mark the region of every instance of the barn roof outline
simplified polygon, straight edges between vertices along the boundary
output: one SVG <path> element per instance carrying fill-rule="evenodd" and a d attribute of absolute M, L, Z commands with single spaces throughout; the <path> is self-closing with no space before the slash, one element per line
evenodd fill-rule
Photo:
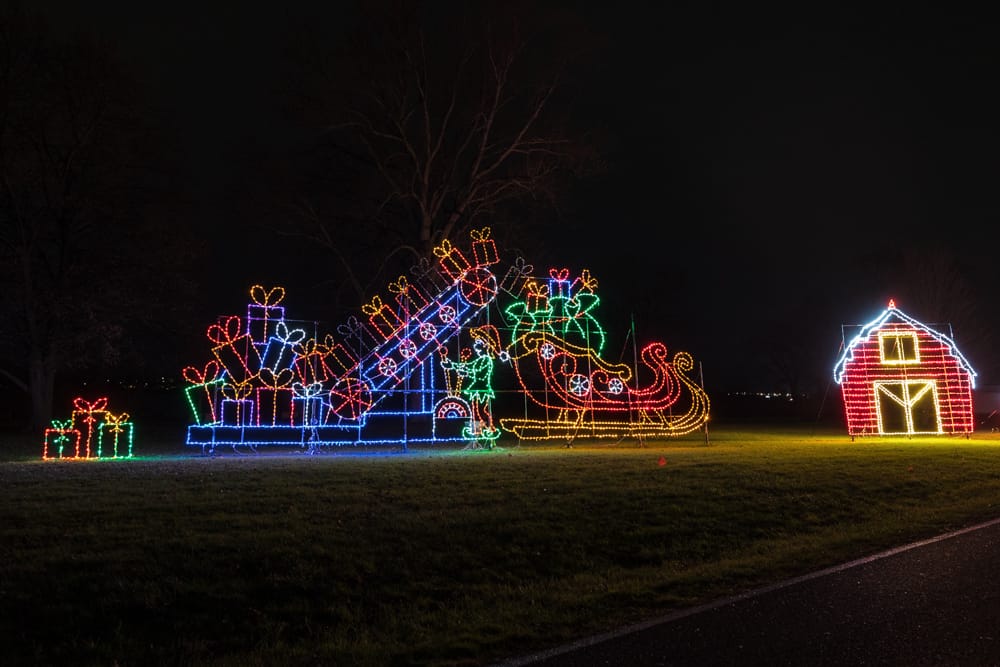
<path fill-rule="evenodd" d="M 896 307 L 894 300 L 890 300 L 887 308 L 874 320 L 863 326 L 861 330 L 846 347 L 844 352 L 834 367 L 834 380 L 839 386 L 842 382 L 847 362 L 853 359 L 853 353 L 858 344 L 867 339 L 873 332 L 878 330 L 891 318 L 895 318 L 925 332 L 946 346 L 951 354 L 969 374 L 972 388 L 975 388 L 975 380 L 977 374 L 951 338 L 944 334 L 933 329 L 904 313 Z"/>

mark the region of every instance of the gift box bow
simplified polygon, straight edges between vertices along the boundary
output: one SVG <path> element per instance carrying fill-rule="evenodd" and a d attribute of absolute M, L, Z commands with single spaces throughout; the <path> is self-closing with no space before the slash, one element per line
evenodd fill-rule
<path fill-rule="evenodd" d="M 406 276 L 402 275 L 395 281 L 388 284 L 389 291 L 396 294 L 406 294 L 410 287 Z"/>
<path fill-rule="evenodd" d="M 444 239 L 439 246 L 433 247 L 433 254 L 438 257 L 442 258 L 447 257 L 453 253 L 454 249 L 449 239 Z"/>
<path fill-rule="evenodd" d="M 319 396 L 322 391 L 322 383 L 316 382 L 308 384 L 303 384 L 299 382 L 295 382 L 292 386 L 292 390 L 295 396 L 301 398 L 313 398 Z"/>
<path fill-rule="evenodd" d="M 549 270 L 550 277 L 555 280 L 564 281 L 568 281 L 569 277 L 569 269 L 567 268 L 557 269 L 553 268 Z"/>
<path fill-rule="evenodd" d="M 225 345 L 234 341 L 240 336 L 241 330 L 241 324 L 239 316 L 233 315 L 227 318 L 222 324 L 214 324 L 209 326 L 206 334 L 210 341 L 219 345 Z"/>
<path fill-rule="evenodd" d="M 540 284 L 534 280 L 526 282 L 526 288 L 529 294 L 540 296 L 547 295 L 549 290 L 548 285 L 544 283 Z"/>
<path fill-rule="evenodd" d="M 597 279 L 592 277 L 588 269 L 583 269 L 581 275 L 578 279 L 584 289 L 593 292 L 597 289 L 598 285 Z"/>
<path fill-rule="evenodd" d="M 276 374 L 271 368 L 262 368 L 259 374 L 259 378 L 263 385 L 270 389 L 278 389 L 286 387 L 291 384 L 295 376 L 294 371 L 287 367 Z"/>
<path fill-rule="evenodd" d="M 362 324 L 356 317 L 350 316 L 345 324 L 342 324 L 337 327 L 337 332 L 345 338 L 349 338 L 354 337 L 360 339 L 362 331 Z"/>
<path fill-rule="evenodd" d="M 470 235 L 473 241 L 480 242 L 489 240 L 491 229 L 490 227 L 485 227 L 480 230 L 476 230 L 474 229 L 470 231 Z"/>
<path fill-rule="evenodd" d="M 86 400 L 82 398 L 76 398 L 73 402 L 75 409 L 81 412 L 96 412 L 105 410 L 107 405 L 108 399 L 106 398 L 100 398 L 92 402 Z"/>
<path fill-rule="evenodd" d="M 203 371 L 191 366 L 185 367 L 182 372 L 184 379 L 194 385 L 202 385 L 210 383 L 216 380 L 219 375 L 219 365 L 217 361 L 209 361 L 206 365 Z"/>
<path fill-rule="evenodd" d="M 375 295 L 372 299 L 371 303 L 362 305 L 362 312 L 368 315 L 374 315 L 380 312 L 384 306 L 384 305 L 379 295 Z"/>
<path fill-rule="evenodd" d="M 296 345 L 304 340 L 306 334 L 305 330 L 300 328 L 289 330 L 287 324 L 283 321 L 279 321 L 276 326 L 273 336 L 285 345 L 291 346 Z"/>
<path fill-rule="evenodd" d="M 109 426 L 109 431 L 113 433 L 120 433 L 124 430 L 123 427 L 128 421 L 129 417 L 129 413 L 123 413 L 116 417 L 108 412 L 105 416 L 105 424 Z"/>
<path fill-rule="evenodd" d="M 532 264 L 527 264 L 525 259 L 519 255 L 514 261 L 513 265 L 510 267 L 513 272 L 522 277 L 526 276 L 533 272 L 534 268 Z"/>
<path fill-rule="evenodd" d="M 72 426 L 72 419 L 68 419 L 61 421 L 53 419 L 51 423 L 53 429 L 60 431 L 66 431 L 71 430 Z M 61 434 L 62 439 L 66 437 L 65 434 Z"/>
<path fill-rule="evenodd" d="M 228 384 L 228 383 L 222 386 L 222 394 L 226 399 L 235 400 L 241 400 L 246 398 L 250 393 L 252 389 L 249 383 L 237 384 Z"/>
<path fill-rule="evenodd" d="M 285 289 L 282 287 L 272 287 L 269 291 L 260 285 L 253 285 L 250 290 L 250 296 L 254 304 L 265 307 L 277 306 L 285 298 Z"/>
<path fill-rule="evenodd" d="M 421 257 L 416 264 L 411 267 L 411 273 L 419 277 L 425 277 L 431 274 L 435 270 L 430 261 L 427 257 Z"/>
<path fill-rule="evenodd" d="M 322 354 L 327 351 L 324 345 L 320 343 L 314 338 L 310 338 L 294 346 L 293 351 L 301 357 L 308 356 L 314 354 Z"/>

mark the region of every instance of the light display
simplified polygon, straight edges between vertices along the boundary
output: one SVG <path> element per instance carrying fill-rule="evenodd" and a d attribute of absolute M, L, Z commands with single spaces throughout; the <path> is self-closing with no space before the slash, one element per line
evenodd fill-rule
<path fill-rule="evenodd" d="M 187 403 L 195 416 L 188 430 L 187 443 L 213 453 L 218 445 L 242 446 L 287 445 L 304 447 L 314 452 L 327 445 L 397 445 L 405 448 L 408 443 L 465 442 L 472 439 L 490 446 L 499 434 L 492 418 L 485 390 L 475 390 L 475 407 L 447 390 L 438 352 L 482 319 L 488 306 L 494 302 L 500 288 L 490 267 L 500 261 L 488 228 L 474 232 L 473 261 L 447 240 L 434 249 L 436 268 L 423 264 L 415 268 L 412 279 L 402 275 L 388 285 L 389 299 L 376 294 L 362 308 L 363 320 L 352 316 L 332 334 L 309 336 L 285 317 L 284 288 L 252 286 L 245 327 L 237 315 L 220 317 L 206 332 L 212 357 L 204 367 L 191 366 L 184 369 Z"/>
<path fill-rule="evenodd" d="M 890 300 L 888 306 L 877 318 L 860 327 L 859 333 L 847 344 L 834 369 L 834 379 L 841 387 L 849 436 L 873 435 L 970 434 L 974 427 L 972 395 L 976 374 L 951 338 L 906 315 Z"/>
<path fill-rule="evenodd" d="M 44 430 L 42 459 L 59 459 L 131 458 L 133 454 L 133 423 L 129 421 L 128 412 L 115 415 L 107 410 L 108 400 L 105 396 L 92 401 L 82 398 L 74 398 L 71 418 L 66 420 L 53 420 L 51 427 Z"/>
<path fill-rule="evenodd" d="M 644 384 L 626 363 L 608 363 L 601 355 L 607 336 L 594 315 L 599 302 L 596 280 L 585 270 L 571 281 L 568 269 L 551 269 L 547 283 L 530 278 L 525 285 L 525 299 L 511 304 L 505 311 L 511 326 L 511 342 L 507 352 L 520 386 L 534 408 L 520 418 L 501 418 L 500 425 L 525 440 L 570 439 L 580 436 L 594 438 L 644 438 L 677 436 L 692 432 L 708 422 L 710 405 L 706 392 L 687 375 L 695 368 L 692 356 L 685 352 L 676 352 L 671 360 L 663 343 L 656 342 L 646 345 L 639 354 L 648 378 Z"/>
<path fill-rule="evenodd" d="M 669 358 L 664 344 L 652 342 L 634 356 L 644 362 L 641 370 L 605 361 L 606 332 L 594 315 L 599 304 L 596 281 L 587 269 L 573 277 L 567 268 L 551 269 L 547 278 L 538 278 L 521 257 L 504 267 L 489 228 L 471 231 L 471 254 L 444 239 L 433 251 L 435 264 L 425 260 L 388 284 L 388 296 L 376 294 L 333 333 L 308 332 L 286 317 L 283 287 L 252 286 L 245 322 L 237 315 L 222 316 L 208 327 L 209 358 L 205 365 L 184 368 L 186 400 L 194 416 L 186 443 L 213 454 L 218 446 L 292 445 L 316 452 L 325 446 L 366 445 L 461 442 L 472 448 L 491 450 L 504 430 L 522 439 L 655 437 L 684 435 L 707 423 L 710 405 L 704 390 L 687 376 L 695 367 L 691 355 L 681 351 Z M 499 377 L 520 385 L 511 392 L 525 396 L 523 417 L 494 418 Z"/>

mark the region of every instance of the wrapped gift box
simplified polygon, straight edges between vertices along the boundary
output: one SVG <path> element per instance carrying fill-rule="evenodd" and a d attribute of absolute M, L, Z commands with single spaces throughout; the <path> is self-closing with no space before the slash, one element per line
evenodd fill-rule
<path fill-rule="evenodd" d="M 477 267 L 488 266 L 499 262 L 498 254 L 494 240 L 490 238 L 490 227 L 485 227 L 481 230 L 472 230 L 470 234 L 473 240 L 472 247 L 473 254 Z"/>
<path fill-rule="evenodd" d="M 239 384 L 246 383 L 256 375 L 260 368 L 260 358 L 249 334 L 240 334 L 240 318 L 234 315 L 224 319 L 221 323 L 210 325 L 206 336 L 216 345 L 212 349 L 213 354 L 232 382 Z"/>
<path fill-rule="evenodd" d="M 127 420 L 129 416 L 126 412 L 116 418 L 108 413 L 105 422 L 98 426 L 98 434 L 97 457 L 104 457 L 110 456 L 115 458 L 124 457 L 128 458 L 132 457 L 133 441 L 133 424 Z"/>
<path fill-rule="evenodd" d="M 256 425 L 261 426 L 274 426 L 281 425 L 288 426 L 293 424 L 294 414 L 293 392 L 290 387 L 272 387 L 260 387 L 256 389 Z"/>
<path fill-rule="evenodd" d="M 297 329 L 289 330 L 284 322 L 279 322 L 275 327 L 274 335 L 270 337 L 261 357 L 261 369 L 270 369 L 274 371 L 280 371 L 287 368 L 291 368 L 295 358 L 294 348 L 305 339 L 306 334 L 303 329 Z"/>
<path fill-rule="evenodd" d="M 254 425 L 254 401 L 249 399 L 236 399 L 224 398 L 221 402 L 221 424 L 225 426 L 250 426 Z"/>
<path fill-rule="evenodd" d="M 58 458 L 78 458 L 80 454 L 81 433 L 76 429 L 72 427 L 72 420 L 59 421 L 53 419 L 51 427 L 44 430 L 43 459 Z"/>
<path fill-rule="evenodd" d="M 259 285 L 253 285 L 250 290 L 250 295 L 252 303 L 248 304 L 246 323 L 247 327 L 246 332 L 255 344 L 263 345 L 267 343 L 277 323 L 284 320 L 285 311 L 284 307 L 277 305 L 285 298 L 285 291 L 283 287 L 274 287 L 267 289 Z"/>
<path fill-rule="evenodd" d="M 296 357 L 293 363 L 293 368 L 300 382 L 307 385 L 315 383 L 321 383 L 329 381 L 333 375 L 326 361 L 328 351 L 325 346 L 310 338 L 295 348 Z"/>
<path fill-rule="evenodd" d="M 391 338 L 395 331 L 403 326 L 404 322 L 388 304 L 383 303 L 380 297 L 376 294 L 373 298 L 371 303 L 362 306 L 362 311 L 369 316 L 369 321 L 374 328 L 386 339 Z"/>
<path fill-rule="evenodd" d="M 404 315 L 404 319 L 416 313 L 427 305 L 428 300 L 416 286 L 410 283 L 405 276 L 400 276 L 397 280 L 389 284 L 389 291 L 395 295 L 395 299 L 401 311 Z"/>
<path fill-rule="evenodd" d="M 526 264 L 523 257 L 517 257 L 513 265 L 509 267 L 499 284 L 500 288 L 515 296 L 520 296 L 524 290 L 527 282 L 531 275 L 534 269 L 533 265 Z"/>
<path fill-rule="evenodd" d="M 80 455 L 86 458 L 90 458 L 95 450 L 97 427 L 104 419 L 106 414 L 107 398 L 100 398 L 92 402 L 82 398 L 76 398 L 73 403 L 72 422 L 73 427 L 81 433 L 81 448 Z"/>
<path fill-rule="evenodd" d="M 438 262 L 441 269 L 452 281 L 458 280 L 472 266 L 458 248 L 454 247 L 449 240 L 445 239 L 441 244 L 433 249 L 433 254 L 438 258 Z"/>
<path fill-rule="evenodd" d="M 550 269 L 549 273 L 550 277 L 548 282 L 549 286 L 549 298 L 571 298 L 571 282 L 569 279 L 569 270 L 565 268 L 561 269 Z"/>

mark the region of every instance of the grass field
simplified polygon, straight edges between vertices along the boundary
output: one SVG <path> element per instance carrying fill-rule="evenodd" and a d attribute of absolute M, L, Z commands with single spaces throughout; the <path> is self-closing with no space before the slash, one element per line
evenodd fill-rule
<path fill-rule="evenodd" d="M 41 444 L 0 437 L 0 665 L 483 665 L 533 652 L 1000 515 L 1000 436 L 862 439 L 853 442 L 843 433 L 718 427 L 707 443 L 702 433 L 664 442 L 576 443 L 573 448 L 504 442 L 493 452 L 415 450 L 384 456 L 286 453 L 208 457 L 170 441 L 136 441 L 137 458 L 125 461 L 41 461 Z"/>

